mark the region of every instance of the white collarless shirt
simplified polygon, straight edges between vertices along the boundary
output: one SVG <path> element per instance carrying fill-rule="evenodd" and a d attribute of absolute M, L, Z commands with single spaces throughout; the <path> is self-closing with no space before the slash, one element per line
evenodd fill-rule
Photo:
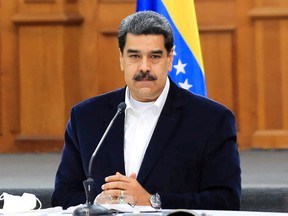
<path fill-rule="evenodd" d="M 167 76 L 166 84 L 161 94 L 156 101 L 152 102 L 140 102 L 135 100 L 131 95 L 130 91 L 128 87 L 126 89 L 125 98 L 125 102 L 127 106 L 125 111 L 124 138 L 124 151 L 125 171 L 127 176 L 129 176 L 133 173 L 136 173 L 137 176 L 147 148 L 153 133 L 159 117 L 167 97 L 170 85 L 169 80 Z"/>

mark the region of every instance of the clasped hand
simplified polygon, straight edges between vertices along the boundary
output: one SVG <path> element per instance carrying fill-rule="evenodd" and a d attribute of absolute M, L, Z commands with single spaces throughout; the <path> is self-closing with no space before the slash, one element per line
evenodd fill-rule
<path fill-rule="evenodd" d="M 129 195 L 133 196 L 134 202 L 135 205 L 139 205 L 146 206 L 150 205 L 149 199 L 150 199 L 151 194 L 148 193 L 141 185 L 136 179 L 136 175 L 137 174 L 133 173 L 129 176 L 121 175 L 118 171 L 115 175 L 112 175 L 105 178 L 106 183 L 102 185 L 102 191 L 101 195 L 115 197 Z"/>

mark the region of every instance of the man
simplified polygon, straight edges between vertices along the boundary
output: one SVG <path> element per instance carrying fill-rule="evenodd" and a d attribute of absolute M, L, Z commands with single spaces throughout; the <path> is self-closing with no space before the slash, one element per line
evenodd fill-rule
<path fill-rule="evenodd" d="M 111 119 L 115 114 L 119 103 L 125 101 L 127 107 L 124 114 L 119 115 L 94 159 L 92 175 L 96 185 L 96 194 L 116 196 L 123 194 L 133 196 L 137 205 L 151 205 L 156 208 L 218 209 L 227 210 L 238 210 L 241 190 L 240 164 L 236 141 L 236 132 L 235 119 L 232 113 L 222 105 L 178 87 L 167 75 L 172 68 L 173 54 L 173 33 L 170 25 L 164 17 L 152 11 L 146 11 L 133 14 L 125 18 L 120 25 L 118 36 L 120 55 L 120 67 L 123 72 L 127 86 L 112 92 L 89 99 L 73 107 L 65 134 L 65 144 L 61 161 L 56 175 L 55 188 L 52 198 L 52 205 L 67 207 L 84 203 L 86 199 L 82 183 L 87 177 L 90 158 Z"/>

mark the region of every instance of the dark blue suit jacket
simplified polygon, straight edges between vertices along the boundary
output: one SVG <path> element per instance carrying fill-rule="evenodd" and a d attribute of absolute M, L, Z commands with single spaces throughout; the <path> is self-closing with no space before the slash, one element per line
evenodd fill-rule
<path fill-rule="evenodd" d="M 163 208 L 211 209 L 227 209 L 235 210 L 239 209 L 241 188 L 240 163 L 236 142 L 236 128 L 234 115 L 225 107 L 211 100 L 191 93 L 178 87 L 170 80 L 170 88 L 167 99 L 162 111 L 143 160 L 137 179 L 142 186 L 151 194 L 158 192 L 161 197 Z M 65 144 L 61 161 L 56 175 L 55 188 L 52 198 L 52 205 L 67 207 L 86 202 L 82 181 L 86 179 L 90 158 L 106 128 L 116 112 L 118 104 L 125 100 L 125 88 L 83 101 L 72 108 L 71 115 L 65 133 Z M 104 178 L 117 172 L 125 174 L 123 145 L 124 137 L 124 113 L 116 119 L 93 163 L 93 178 L 96 184 L 97 193 L 101 193 L 101 186 L 104 182 Z"/>

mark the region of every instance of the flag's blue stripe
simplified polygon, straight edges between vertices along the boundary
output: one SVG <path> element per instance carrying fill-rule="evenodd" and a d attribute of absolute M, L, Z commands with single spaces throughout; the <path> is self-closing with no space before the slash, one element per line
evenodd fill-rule
<path fill-rule="evenodd" d="M 189 90 L 197 94 L 201 95 L 206 96 L 206 91 L 204 77 L 201 69 L 196 59 L 186 43 L 169 15 L 166 9 L 161 0 L 156 2 L 156 0 L 152 1 L 138 0 L 137 5 L 136 11 L 148 10 L 152 10 L 157 12 L 161 14 L 166 17 L 169 21 L 173 29 L 174 33 L 174 38 L 176 47 L 175 52 L 176 50 L 176 56 L 174 56 L 173 66 L 178 64 L 178 61 L 180 58 L 183 64 L 187 64 L 185 68 L 186 74 L 180 73 L 176 76 L 176 72 L 177 70 L 173 67 L 172 71 L 168 74 L 179 86 L 179 83 L 183 83 L 187 78 L 189 83 L 193 85 Z"/>

